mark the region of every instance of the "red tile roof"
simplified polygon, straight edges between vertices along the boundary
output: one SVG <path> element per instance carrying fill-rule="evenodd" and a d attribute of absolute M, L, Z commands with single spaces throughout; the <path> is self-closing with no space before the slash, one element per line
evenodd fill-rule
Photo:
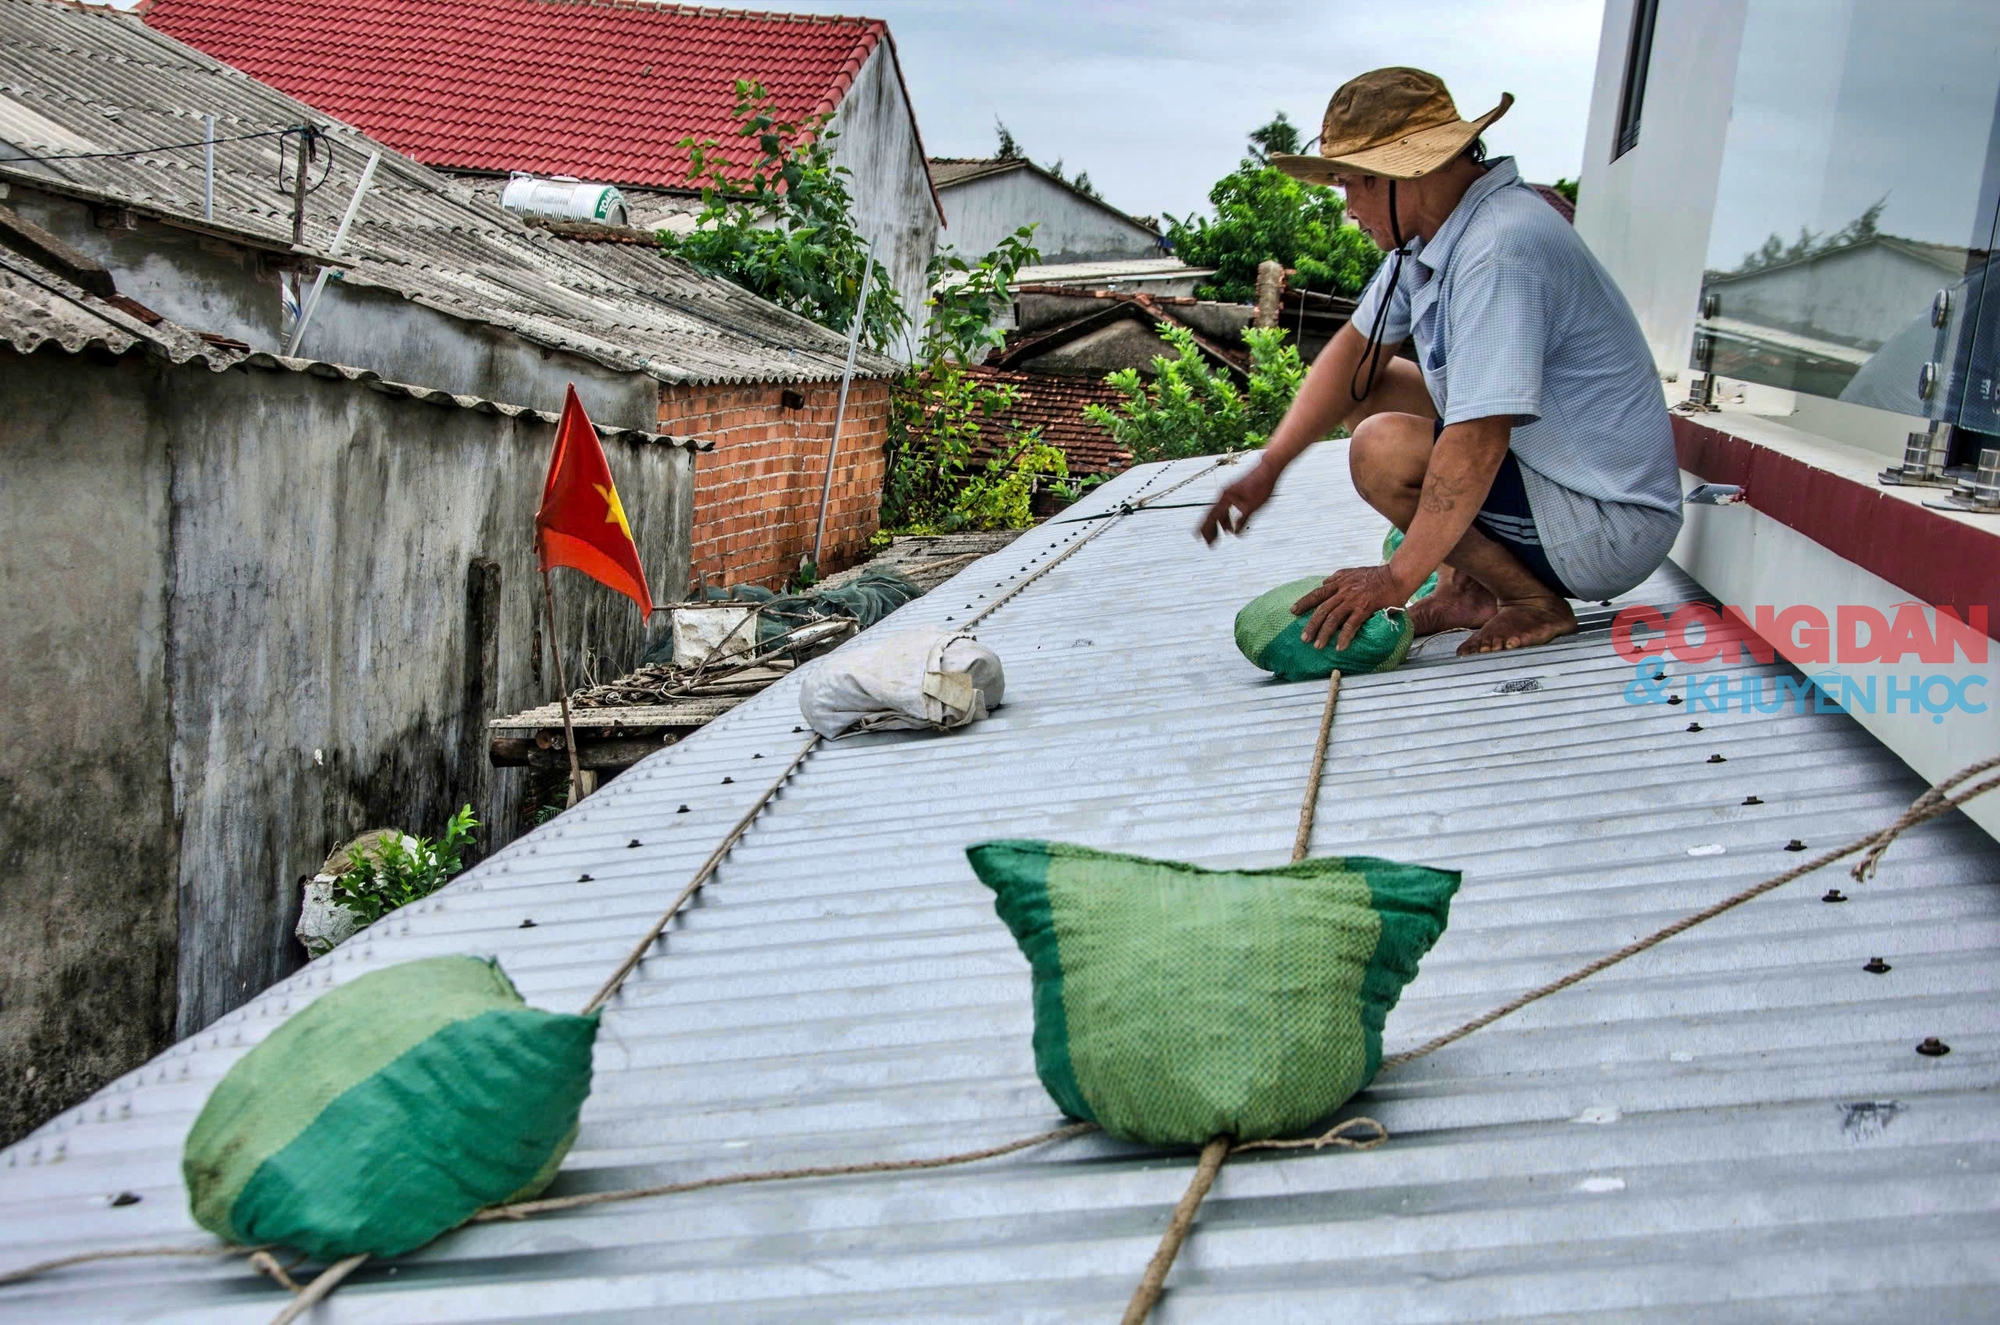
<path fill-rule="evenodd" d="M 350 124 L 433 167 L 559 174 L 633 186 L 686 187 L 688 158 L 682 138 L 720 139 L 731 157 L 750 158 L 734 137 L 735 79 L 758 79 L 773 95 L 780 115 L 799 122 L 836 107 L 888 29 L 882 20 L 756 13 L 615 0 L 153 0 L 142 11 L 147 24 Z"/>
<path fill-rule="evenodd" d="M 1039 426 L 1043 440 L 1063 451 L 1072 475 L 1091 475 L 1117 472 L 1131 463 L 1131 454 L 1118 446 L 1109 433 L 1084 419 L 1082 410 L 1086 404 L 1101 404 L 1114 410 L 1125 396 L 1096 378 L 1043 375 L 981 366 L 969 371 L 993 383 L 1011 385 L 1017 390 L 1017 405 L 983 423 L 974 450 L 981 455 L 990 454 L 1007 435 Z"/>

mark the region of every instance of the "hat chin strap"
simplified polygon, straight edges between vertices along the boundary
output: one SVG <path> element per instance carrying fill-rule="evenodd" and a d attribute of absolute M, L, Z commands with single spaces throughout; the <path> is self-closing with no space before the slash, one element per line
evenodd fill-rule
<path fill-rule="evenodd" d="M 1401 269 L 1405 256 L 1406 241 L 1400 227 L 1397 203 L 1397 180 L 1389 179 L 1388 185 L 1389 221 L 1395 246 L 1391 258 L 1391 269 L 1386 290 L 1373 320 L 1363 354 L 1350 381 L 1350 396 L 1356 403 L 1361 402 L 1371 393 L 1379 372 L 1383 335 L 1394 292 L 1399 283 Z M 1366 382 L 1360 380 L 1364 364 L 1367 371 Z"/>

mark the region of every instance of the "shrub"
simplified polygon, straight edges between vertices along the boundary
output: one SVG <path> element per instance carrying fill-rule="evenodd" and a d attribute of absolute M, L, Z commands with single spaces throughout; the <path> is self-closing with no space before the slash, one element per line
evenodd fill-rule
<path fill-rule="evenodd" d="M 333 886 L 333 900 L 353 913 L 364 927 L 395 909 L 433 893 L 463 869 L 462 856 L 478 824 L 468 803 L 449 819 L 443 838 L 436 840 L 405 835 L 384 838 L 338 876 Z"/>
<path fill-rule="evenodd" d="M 1244 334 L 1253 361 L 1247 387 L 1240 387 L 1229 375 L 1215 372 L 1201 355 L 1190 329 L 1163 322 L 1158 329 L 1164 344 L 1176 354 L 1154 357 L 1155 378 L 1149 382 L 1135 369 L 1122 369 L 1104 379 L 1127 397 L 1115 412 L 1101 405 L 1086 406 L 1085 417 L 1107 430 L 1140 463 L 1260 448 L 1287 410 L 1306 372 L 1297 350 L 1279 328 L 1250 328 Z"/>

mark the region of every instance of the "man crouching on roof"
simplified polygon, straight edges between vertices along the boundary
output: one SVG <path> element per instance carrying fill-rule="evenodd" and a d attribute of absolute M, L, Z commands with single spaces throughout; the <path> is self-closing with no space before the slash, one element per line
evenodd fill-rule
<path fill-rule="evenodd" d="M 1679 470 L 1662 392 L 1643 334 L 1625 299 L 1567 222 L 1519 175 L 1510 157 L 1487 161 L 1478 135 L 1512 105 L 1511 95 L 1477 121 L 1462 121 L 1441 79 L 1418 70 L 1391 67 L 1362 75 L 1338 90 L 1327 107 L 1319 156 L 1275 155 L 1272 163 L 1301 181 L 1342 188 L 1353 220 L 1389 252 L 1352 317 L 1318 357 L 1254 469 L 1225 489 L 1199 524 L 1201 538 L 1243 532 L 1249 517 L 1269 500 L 1286 465 L 1341 424 L 1351 428 L 1350 468 L 1357 493 L 1407 535 L 1387 565 L 1338 570 L 1292 608 L 1310 614 L 1305 641 L 1344 648 L 1377 609 L 1402 607 L 1435 568 L 1441 570 L 1438 591 L 1410 608 L 1416 635 L 1472 628 L 1460 655 L 1539 645 L 1578 628 L 1567 599 L 1607 599 L 1637 586 L 1665 560 L 1681 526 Z M 1417 363 L 1394 357 L 1414 337 Z"/>

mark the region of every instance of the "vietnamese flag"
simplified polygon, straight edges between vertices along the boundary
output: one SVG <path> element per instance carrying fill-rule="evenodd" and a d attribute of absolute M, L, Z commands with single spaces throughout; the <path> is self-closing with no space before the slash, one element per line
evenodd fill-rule
<path fill-rule="evenodd" d="M 632 534 L 598 438 L 572 385 L 568 391 L 540 507 L 536 514 L 537 544 L 543 573 L 557 565 L 571 567 L 632 598 L 641 608 L 643 621 L 654 608 Z"/>

